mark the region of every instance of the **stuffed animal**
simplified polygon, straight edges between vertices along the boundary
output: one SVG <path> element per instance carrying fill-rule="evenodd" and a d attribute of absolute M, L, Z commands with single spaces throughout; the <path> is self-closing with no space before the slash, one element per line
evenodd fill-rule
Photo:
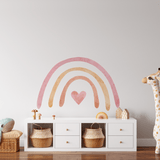
<path fill-rule="evenodd" d="M 0 142 L 1 144 L 2 132 L 4 132 L 2 133 L 9 132 L 13 129 L 14 123 L 15 123 L 13 119 L 9 118 L 5 118 L 5 119 L 0 120 Z"/>
<path fill-rule="evenodd" d="M 155 114 L 155 123 L 153 131 L 153 136 L 156 141 L 156 147 L 155 152 L 156 154 L 160 154 L 160 142 L 159 144 L 160 140 L 160 89 L 159 85 L 160 77 L 160 69 L 159 67 L 158 72 L 151 74 L 148 76 L 143 78 L 142 81 L 143 83 L 151 85 L 153 92 L 154 96 L 155 108 L 156 113 Z"/>

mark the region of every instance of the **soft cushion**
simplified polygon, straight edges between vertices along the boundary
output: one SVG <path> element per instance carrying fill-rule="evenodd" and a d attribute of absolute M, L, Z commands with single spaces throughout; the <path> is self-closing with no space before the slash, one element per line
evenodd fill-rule
<path fill-rule="evenodd" d="M 10 120 L 10 122 L 8 119 L 8 121 L 4 126 L 2 130 L 2 132 L 8 132 L 12 130 L 14 126 L 14 122 L 15 124 L 14 120 Z"/>
<path fill-rule="evenodd" d="M 13 130 L 9 132 L 7 132 L 2 134 L 2 138 L 19 138 L 23 133 L 21 131 L 17 130 Z"/>
<path fill-rule="evenodd" d="M 14 121 L 14 120 L 10 118 L 7 118 L 0 120 L 0 131 L 4 132 L 8 132 L 12 130 L 15 122 Z"/>

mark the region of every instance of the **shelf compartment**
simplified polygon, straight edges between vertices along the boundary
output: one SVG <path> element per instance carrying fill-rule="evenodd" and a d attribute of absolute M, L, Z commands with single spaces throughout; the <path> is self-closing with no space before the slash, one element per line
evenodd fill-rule
<path fill-rule="evenodd" d="M 84 148 L 88 148 L 84 146 L 83 135 L 85 131 L 85 128 L 90 128 L 90 126 L 94 123 L 81 123 L 81 147 Z M 103 146 L 101 147 L 106 147 L 106 123 L 99 123 L 98 124 L 96 124 L 92 127 L 94 128 L 98 128 L 98 127 L 102 128 L 103 135 L 105 136 Z M 99 126 L 97 125 L 99 124 Z"/>
<path fill-rule="evenodd" d="M 28 148 L 36 148 L 34 147 L 33 147 L 30 137 L 33 131 L 33 129 L 38 129 L 41 128 L 36 125 L 38 125 L 42 127 L 44 129 L 50 128 L 51 130 L 52 136 L 53 134 L 53 123 L 28 123 Z M 50 147 L 53 147 L 53 141 L 52 139 L 52 143 Z"/>

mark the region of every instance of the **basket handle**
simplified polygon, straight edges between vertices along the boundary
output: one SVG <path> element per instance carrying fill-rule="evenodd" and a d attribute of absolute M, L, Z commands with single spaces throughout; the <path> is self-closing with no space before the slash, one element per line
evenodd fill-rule
<path fill-rule="evenodd" d="M 98 124 L 99 128 L 100 128 L 100 127 L 99 123 L 95 123 L 97 122 L 93 123 L 92 123 L 90 127 L 92 130 L 92 128 L 94 124 Z"/>
<path fill-rule="evenodd" d="M 43 128 L 39 125 L 34 123 L 32 124 L 35 125 L 39 127 L 40 127 L 41 131 L 42 129 Z"/>

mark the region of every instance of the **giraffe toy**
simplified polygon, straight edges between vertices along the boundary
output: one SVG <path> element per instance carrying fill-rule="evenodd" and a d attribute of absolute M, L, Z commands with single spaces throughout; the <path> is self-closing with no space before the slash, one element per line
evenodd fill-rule
<path fill-rule="evenodd" d="M 152 74 L 147 77 L 143 78 L 142 81 L 144 83 L 150 84 L 152 87 L 154 95 L 155 102 L 155 106 L 156 114 L 155 123 L 153 131 L 153 136 L 156 141 L 156 147 L 155 152 L 156 154 L 160 154 L 160 89 L 159 85 L 160 77 L 159 78 L 160 74 L 160 68 L 159 68 L 157 73 Z"/>

